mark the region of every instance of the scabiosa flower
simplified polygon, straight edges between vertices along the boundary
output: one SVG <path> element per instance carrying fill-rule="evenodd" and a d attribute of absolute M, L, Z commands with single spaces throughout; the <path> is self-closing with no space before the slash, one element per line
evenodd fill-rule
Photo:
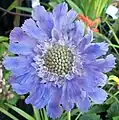
<path fill-rule="evenodd" d="M 77 19 L 76 21 L 77 13 L 73 10 L 68 11 L 67 3 L 63 3 L 58 5 L 54 8 L 52 13 L 47 11 L 41 6 L 36 6 L 32 13 L 32 18 L 26 20 L 22 27 L 17 27 L 13 29 L 10 35 L 10 40 L 9 51 L 17 55 L 13 57 L 6 57 L 3 63 L 4 63 L 6 69 L 11 70 L 12 74 L 9 81 L 12 86 L 13 90 L 19 94 L 23 94 L 30 93 L 30 94 L 25 101 L 28 105 L 30 103 L 38 109 L 42 108 L 46 106 L 47 110 L 47 114 L 52 118 L 58 118 L 62 113 L 63 109 L 69 111 L 76 105 L 80 111 L 87 111 L 90 106 L 91 101 L 97 104 L 101 104 L 106 100 L 107 94 L 101 87 L 105 85 L 107 78 L 104 73 L 109 71 L 113 68 L 115 63 L 115 59 L 112 55 L 104 56 L 108 49 L 108 44 L 104 42 L 100 43 L 92 43 L 93 39 L 93 35 L 92 31 L 88 28 L 86 28 L 84 24 Z"/>

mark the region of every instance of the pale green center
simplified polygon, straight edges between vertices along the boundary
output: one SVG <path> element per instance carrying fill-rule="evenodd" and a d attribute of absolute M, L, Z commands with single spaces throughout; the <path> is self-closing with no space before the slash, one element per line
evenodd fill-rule
<path fill-rule="evenodd" d="M 70 50 L 65 46 L 60 45 L 56 45 L 52 47 L 53 48 L 48 49 L 43 58 L 44 60 L 44 65 L 48 70 L 49 72 L 54 73 L 58 75 L 63 75 L 68 74 L 68 72 L 72 70 L 73 63 L 74 59 L 74 55 L 72 54 L 71 50 Z"/>

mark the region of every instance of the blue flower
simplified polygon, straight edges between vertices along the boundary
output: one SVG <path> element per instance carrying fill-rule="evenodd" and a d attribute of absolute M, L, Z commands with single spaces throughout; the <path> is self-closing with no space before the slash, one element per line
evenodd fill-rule
<path fill-rule="evenodd" d="M 64 110 L 69 111 L 76 105 L 80 111 L 84 112 L 88 110 L 90 106 L 91 101 L 97 104 L 101 104 L 106 100 L 107 94 L 102 88 L 106 83 L 107 77 L 104 73 L 109 72 L 114 67 L 115 63 L 115 57 L 111 54 L 106 56 L 106 52 L 108 51 L 108 44 L 104 42 L 98 43 L 93 43 L 93 35 L 92 31 L 88 28 L 80 21 L 76 19 L 77 13 L 73 10 L 68 11 L 67 3 L 63 3 L 58 5 L 54 8 L 52 13 L 45 10 L 44 7 L 40 6 L 35 7 L 32 13 L 32 18 L 26 20 L 22 26 L 23 27 L 15 27 L 12 31 L 10 35 L 10 40 L 9 51 L 17 56 L 11 57 L 9 56 L 5 58 L 3 63 L 6 68 L 12 72 L 12 74 L 9 81 L 14 91 L 21 95 L 28 93 L 30 94 L 25 101 L 28 105 L 30 103 L 38 109 L 43 108 L 46 106 L 47 110 L 47 114 L 52 118 L 56 118 L 60 116 Z"/>

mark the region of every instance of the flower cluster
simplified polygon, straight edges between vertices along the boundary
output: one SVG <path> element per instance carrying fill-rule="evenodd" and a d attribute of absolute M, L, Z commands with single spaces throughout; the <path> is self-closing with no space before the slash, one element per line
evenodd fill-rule
<path fill-rule="evenodd" d="M 98 43 L 93 43 L 93 32 L 88 28 L 80 21 L 76 19 L 78 14 L 72 9 L 68 11 L 67 3 L 61 3 L 54 8 L 52 12 L 47 12 L 43 6 L 36 6 L 33 10 L 32 14 L 32 18 L 26 20 L 22 26 L 23 27 L 15 27 L 12 31 L 10 35 L 10 40 L 9 51 L 17 55 L 13 57 L 6 57 L 3 63 L 7 70 L 11 70 L 12 73 L 9 81 L 12 86 L 13 90 L 20 94 L 24 94 L 28 93 L 30 94 L 25 101 L 28 105 L 30 103 L 38 109 L 42 108 L 46 106 L 47 110 L 47 114 L 52 118 L 58 118 L 62 113 L 63 109 L 69 111 L 76 105 L 80 111 L 86 111 L 89 109 L 91 101 L 97 104 L 101 104 L 106 100 L 107 94 L 102 88 L 106 83 L 107 77 L 104 73 L 108 72 L 114 67 L 115 63 L 115 57 L 111 54 L 106 56 L 106 52 L 108 51 L 108 44 L 104 42 Z"/>

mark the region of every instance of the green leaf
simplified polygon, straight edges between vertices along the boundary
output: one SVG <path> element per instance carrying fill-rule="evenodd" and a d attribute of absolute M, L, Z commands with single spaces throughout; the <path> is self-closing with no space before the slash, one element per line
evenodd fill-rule
<path fill-rule="evenodd" d="M 99 115 L 93 114 L 86 114 L 82 115 L 79 119 L 80 120 L 101 120 Z"/>
<path fill-rule="evenodd" d="M 66 0 L 70 7 L 74 9 L 77 13 L 82 14 L 83 14 L 82 10 L 72 1 L 70 0 Z"/>
<path fill-rule="evenodd" d="M 13 95 L 15 96 L 11 99 L 10 99 L 7 101 L 9 104 L 16 105 L 16 104 L 20 97 L 17 95 Z"/>
<path fill-rule="evenodd" d="M 4 109 L 0 107 L 0 112 L 4 113 L 6 115 L 12 119 L 15 120 L 20 120 L 14 116 L 10 113 Z"/>
<path fill-rule="evenodd" d="M 48 3 L 50 6 L 54 8 L 57 4 L 57 2 L 56 1 L 52 1 Z"/>
<path fill-rule="evenodd" d="M 0 36 L 0 42 L 3 42 L 8 41 L 8 37 L 2 36 Z"/>
<path fill-rule="evenodd" d="M 23 11 L 31 13 L 32 12 L 32 8 L 25 7 L 15 6 L 15 8 L 20 10 Z"/>
<path fill-rule="evenodd" d="M 3 43 L 0 43 L 0 57 L 2 57 L 2 55 L 6 52 L 4 51 L 8 51 L 7 50 Z"/>
<path fill-rule="evenodd" d="M 11 5 L 6 9 L 10 11 L 13 9 L 14 9 L 14 8 L 17 4 L 17 0 L 14 0 Z"/>
<path fill-rule="evenodd" d="M 119 116 L 115 116 L 117 117 L 113 117 L 113 120 L 119 120 Z"/>
<path fill-rule="evenodd" d="M 91 114 L 92 113 L 98 113 L 105 112 L 107 110 L 108 106 L 106 105 L 97 105 L 93 106 L 92 108 L 89 108 L 91 109 L 87 112 Z"/>
<path fill-rule="evenodd" d="M 114 102 L 107 111 L 107 116 L 109 119 L 110 120 L 114 117 L 119 116 L 119 103 L 115 102 Z"/>
<path fill-rule="evenodd" d="M 33 117 L 22 110 L 14 106 L 7 103 L 4 104 L 6 105 L 13 110 L 28 120 L 35 120 Z"/>
<path fill-rule="evenodd" d="M 57 0 L 58 3 L 64 2 L 64 0 Z"/>
<path fill-rule="evenodd" d="M 34 107 L 33 106 L 34 115 L 36 120 L 41 120 L 41 119 L 40 115 L 39 110 Z"/>

